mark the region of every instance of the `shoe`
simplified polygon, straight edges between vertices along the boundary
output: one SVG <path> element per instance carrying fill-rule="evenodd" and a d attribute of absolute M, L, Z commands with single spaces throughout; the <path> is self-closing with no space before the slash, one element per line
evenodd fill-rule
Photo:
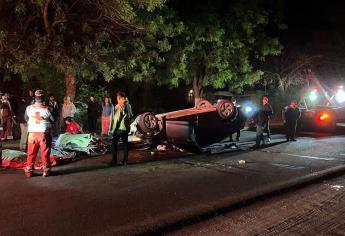
<path fill-rule="evenodd" d="M 51 175 L 51 172 L 49 171 L 43 171 L 43 175 L 41 176 L 46 177 L 47 177 Z"/>
<path fill-rule="evenodd" d="M 252 149 L 259 149 L 260 147 L 260 145 L 255 145 L 250 148 Z"/>
<path fill-rule="evenodd" d="M 110 166 L 116 166 L 117 164 L 117 162 L 112 161 L 107 164 Z"/>
<path fill-rule="evenodd" d="M 24 171 L 25 175 L 25 176 L 29 178 L 33 176 L 33 171 Z"/>
<path fill-rule="evenodd" d="M 271 142 L 271 139 L 269 138 L 267 138 L 266 142 L 269 143 Z"/>
<path fill-rule="evenodd" d="M 128 164 L 128 162 L 126 161 L 122 161 L 121 160 L 120 165 L 127 166 Z"/>

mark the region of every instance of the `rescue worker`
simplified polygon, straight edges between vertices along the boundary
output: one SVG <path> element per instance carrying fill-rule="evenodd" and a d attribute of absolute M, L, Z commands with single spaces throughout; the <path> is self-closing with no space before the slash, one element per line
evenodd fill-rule
<path fill-rule="evenodd" d="M 53 118 L 47 106 L 43 104 L 44 95 L 42 90 L 37 90 L 34 94 L 35 98 L 33 99 L 35 100 L 34 104 L 29 106 L 26 108 L 25 117 L 28 123 L 28 138 L 27 159 L 26 166 L 24 169 L 25 175 L 28 177 L 32 177 L 33 175 L 34 166 L 38 151 L 41 149 L 41 159 L 43 170 L 43 177 L 49 176 L 51 167 L 49 158 L 50 156 L 52 138 L 51 133 L 51 123 L 54 122 Z"/>
<path fill-rule="evenodd" d="M 270 142 L 270 123 L 269 125 L 270 116 L 274 115 L 273 114 L 273 110 L 270 104 L 269 105 L 269 100 L 267 95 L 263 95 L 261 101 L 261 110 L 264 114 L 264 132 L 267 133 L 267 138 L 266 140 L 269 144 Z"/>
<path fill-rule="evenodd" d="M 71 117 L 67 117 L 65 120 L 66 124 L 66 129 L 65 133 L 68 134 L 75 134 L 82 133 L 82 130 L 78 123 L 75 122 Z"/>
<path fill-rule="evenodd" d="M 128 134 L 130 130 L 130 123 L 133 116 L 131 107 L 126 97 L 124 92 L 117 92 L 117 105 L 115 106 L 114 117 L 112 121 L 111 127 L 111 131 L 113 135 L 112 144 L 112 160 L 110 163 L 111 167 L 117 165 L 117 145 L 120 137 L 123 145 L 124 157 L 122 164 L 127 166 L 128 160 Z"/>
<path fill-rule="evenodd" d="M 296 100 L 292 100 L 290 104 L 290 106 L 286 107 L 285 110 L 284 114 L 286 133 L 286 140 L 289 141 L 296 141 L 295 137 L 297 124 L 298 119 L 301 117 L 301 113 L 297 105 L 297 104 Z"/>

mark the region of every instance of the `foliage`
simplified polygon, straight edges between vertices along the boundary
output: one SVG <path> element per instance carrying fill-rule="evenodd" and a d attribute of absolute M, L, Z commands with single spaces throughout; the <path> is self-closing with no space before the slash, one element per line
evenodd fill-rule
<path fill-rule="evenodd" d="M 56 1 L 48 0 L 37 0 L 27 1 L 13 0 L 13 1 L 0 1 L 0 67 L 7 72 L 20 75 L 25 80 L 35 75 L 42 66 L 51 66 L 63 73 L 73 73 L 77 72 L 81 64 L 89 64 L 97 68 L 102 68 L 102 55 L 110 48 L 115 47 L 120 40 L 130 34 L 142 34 L 144 29 L 133 22 L 136 16 L 136 10 L 147 11 L 152 11 L 163 4 L 164 0 L 102 0 L 94 1 L 90 0 L 74 1 L 60 0 Z"/>

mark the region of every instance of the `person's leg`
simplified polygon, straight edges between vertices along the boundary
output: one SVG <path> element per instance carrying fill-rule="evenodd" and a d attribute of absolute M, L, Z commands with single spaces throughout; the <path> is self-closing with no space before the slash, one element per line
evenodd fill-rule
<path fill-rule="evenodd" d="M 21 151 L 25 151 L 26 150 L 27 142 L 27 124 L 23 123 L 20 123 L 21 135 L 20 144 L 19 146 Z"/>
<path fill-rule="evenodd" d="M 7 139 L 8 131 L 8 117 L 3 117 L 2 123 L 3 121 L 2 125 L 1 140 L 5 140 Z"/>
<path fill-rule="evenodd" d="M 236 136 L 236 141 L 239 141 L 240 139 L 240 130 L 238 130 Z"/>
<path fill-rule="evenodd" d="M 48 176 L 51 168 L 50 157 L 51 148 L 52 138 L 50 134 L 51 133 L 41 133 L 40 136 L 40 140 L 41 156 L 41 160 L 43 168 L 43 176 Z"/>
<path fill-rule="evenodd" d="M 291 137 L 290 136 L 290 128 L 289 123 L 290 122 L 286 121 L 285 126 L 286 140 L 289 141 L 290 141 Z"/>
<path fill-rule="evenodd" d="M 117 133 L 116 134 L 116 130 L 113 135 L 112 142 L 112 160 L 110 164 L 115 165 L 117 164 L 117 146 L 119 139 L 119 137 Z"/>
<path fill-rule="evenodd" d="M 296 131 L 297 125 L 297 121 L 294 121 L 291 128 L 291 137 L 294 142 L 295 140 Z"/>
<path fill-rule="evenodd" d="M 266 124 L 266 126 L 267 138 L 270 139 L 270 124 L 269 119 Z"/>
<path fill-rule="evenodd" d="M 257 125 L 256 132 L 256 146 L 259 147 L 261 143 L 261 141 L 263 138 L 263 127 L 261 125 Z"/>
<path fill-rule="evenodd" d="M 88 128 L 90 133 L 94 133 L 93 129 L 93 125 L 92 118 L 90 117 L 88 117 Z"/>
<path fill-rule="evenodd" d="M 110 127 L 110 124 L 111 116 L 106 116 L 105 119 L 105 135 L 107 135 L 109 131 Z"/>
<path fill-rule="evenodd" d="M 105 132 L 106 128 L 106 116 L 101 116 L 101 135 L 105 135 L 106 134 L 106 130 Z"/>
<path fill-rule="evenodd" d="M 39 143 L 37 139 L 37 135 L 34 133 L 29 133 L 28 137 L 28 141 L 27 156 L 26 166 L 24 169 L 26 176 L 31 177 L 33 173 L 35 160 L 39 149 Z"/>
<path fill-rule="evenodd" d="M 125 164 L 125 166 L 128 162 L 128 134 L 126 131 L 121 134 L 121 138 L 123 143 L 123 149 L 124 155 L 123 164 Z"/>
<path fill-rule="evenodd" d="M 9 138 L 13 139 L 13 123 L 11 115 L 8 119 L 8 123 L 7 136 L 8 140 Z"/>
<path fill-rule="evenodd" d="M 92 133 L 96 134 L 97 132 L 97 119 L 98 121 L 97 117 L 94 117 L 93 120 L 93 126 L 94 132 Z"/>

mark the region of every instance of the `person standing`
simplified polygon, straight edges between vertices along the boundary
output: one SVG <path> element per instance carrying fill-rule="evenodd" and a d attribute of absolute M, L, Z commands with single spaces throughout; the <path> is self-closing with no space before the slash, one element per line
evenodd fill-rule
<path fill-rule="evenodd" d="M 105 97 L 104 99 L 104 103 L 102 105 L 102 110 L 101 125 L 102 123 L 101 135 L 106 135 L 109 133 L 110 127 L 114 112 L 114 107 L 109 97 Z"/>
<path fill-rule="evenodd" d="M 270 142 L 270 123 L 269 125 L 270 116 L 274 115 L 273 114 L 273 110 L 270 104 L 269 105 L 269 100 L 267 95 L 263 95 L 261 101 L 261 110 L 264 115 L 264 132 L 267 133 L 267 139 L 266 139 L 269 144 Z"/>
<path fill-rule="evenodd" d="M 69 96 L 65 96 L 67 97 L 64 97 L 64 100 L 61 113 L 60 128 L 60 129 L 63 133 L 65 129 L 65 119 L 68 117 L 74 118 L 74 116 L 76 112 L 76 108 L 71 99 Z"/>
<path fill-rule="evenodd" d="M 12 117 L 13 115 L 11 106 L 8 100 L 8 94 L 4 93 L 2 97 L 1 102 L 0 112 L 2 120 L 2 130 L 0 133 L 1 142 L 2 141 L 6 141 L 9 136 L 11 136 L 12 132 Z"/>
<path fill-rule="evenodd" d="M 295 137 L 297 124 L 298 119 L 301 117 L 301 113 L 297 105 L 297 104 L 296 100 L 292 100 L 289 107 L 286 108 L 284 114 L 285 121 L 286 135 L 286 140 L 289 141 L 296 141 Z"/>
<path fill-rule="evenodd" d="M 88 125 L 89 131 L 90 133 L 95 135 L 97 130 L 97 121 L 100 115 L 101 111 L 100 105 L 97 103 L 94 97 L 95 96 L 90 96 L 88 103 L 87 111 L 88 119 Z"/>
<path fill-rule="evenodd" d="M 34 173 L 33 173 L 35 161 L 39 148 L 41 151 L 41 160 L 43 168 L 43 177 L 49 176 L 51 172 L 50 159 L 49 160 L 50 155 L 52 138 L 51 133 L 51 124 L 54 120 L 47 106 L 43 105 L 43 97 L 44 95 L 42 90 L 36 90 L 34 96 L 35 94 L 35 104 L 31 105 L 26 108 L 25 117 L 28 123 L 28 142 L 27 159 L 26 166 L 24 169 L 25 175 L 28 177 L 32 177 Z"/>
<path fill-rule="evenodd" d="M 25 115 L 27 104 L 25 100 L 26 99 L 22 99 L 19 104 L 17 119 L 17 122 L 20 124 L 21 136 L 19 147 L 20 150 L 25 152 L 27 147 L 27 138 L 28 134 L 27 129 L 27 122 L 25 119 Z"/>
<path fill-rule="evenodd" d="M 26 106 L 32 105 L 34 102 L 34 94 L 32 90 L 28 90 L 28 94 L 25 98 Z"/>
<path fill-rule="evenodd" d="M 123 144 L 124 158 L 122 164 L 127 166 L 128 160 L 128 134 L 130 130 L 130 123 L 133 116 L 131 107 L 126 97 L 124 92 L 117 92 L 117 105 L 115 106 L 114 117 L 112 121 L 111 127 L 111 131 L 113 135 L 112 142 L 112 160 L 110 163 L 111 167 L 117 165 L 117 145 L 120 138 L 121 138 Z"/>
<path fill-rule="evenodd" d="M 57 122 L 59 114 L 59 106 L 54 96 L 52 94 L 49 98 L 48 104 L 48 108 L 54 120 L 54 122 L 52 124 L 52 132 L 53 136 L 58 134 L 57 126 Z"/>
<path fill-rule="evenodd" d="M 66 117 L 71 117 L 73 118 L 76 112 L 76 108 L 73 102 L 72 102 L 70 97 L 68 96 L 67 95 L 64 99 L 64 102 L 62 108 L 62 114 L 61 114 L 63 119 L 68 118 Z"/>
<path fill-rule="evenodd" d="M 253 148 L 257 148 L 261 147 L 261 142 L 264 146 L 265 142 L 264 132 L 267 132 L 268 136 L 268 142 L 270 142 L 269 118 L 273 113 L 272 109 L 268 102 L 268 98 L 266 95 L 262 96 L 260 109 L 255 113 L 254 119 L 256 123 L 256 143 Z"/>

